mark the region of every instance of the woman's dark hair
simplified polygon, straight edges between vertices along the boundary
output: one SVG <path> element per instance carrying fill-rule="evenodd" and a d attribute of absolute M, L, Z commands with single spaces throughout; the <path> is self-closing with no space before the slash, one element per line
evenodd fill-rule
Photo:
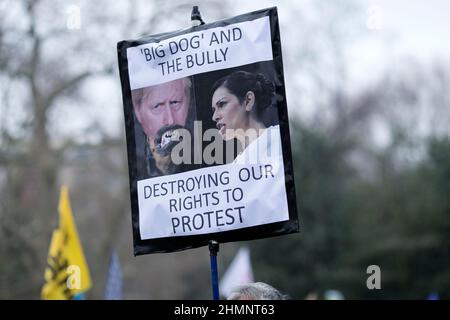
<path fill-rule="evenodd" d="M 273 83 L 266 78 L 262 73 L 252 73 L 244 71 L 236 71 L 216 81 L 211 90 L 212 95 L 219 87 L 224 87 L 231 93 L 236 96 L 241 104 L 243 103 L 247 92 L 252 91 L 255 96 L 255 114 L 259 120 L 261 118 L 265 109 L 272 105 L 272 100 L 275 94 L 275 89 Z"/>

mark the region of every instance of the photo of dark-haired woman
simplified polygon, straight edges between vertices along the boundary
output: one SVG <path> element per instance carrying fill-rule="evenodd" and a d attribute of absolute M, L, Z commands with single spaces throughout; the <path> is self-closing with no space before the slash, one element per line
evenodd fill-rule
<path fill-rule="evenodd" d="M 224 140 L 237 139 L 240 143 L 242 147 L 242 151 L 238 154 L 233 163 L 242 164 L 252 164 L 278 160 L 282 161 L 282 154 L 279 124 L 266 127 L 262 120 L 265 111 L 272 106 L 272 102 L 275 95 L 275 89 L 273 84 L 267 77 L 260 73 L 252 73 L 244 71 L 236 71 L 216 81 L 212 87 L 212 120 L 216 122 L 216 126 L 220 134 Z"/>

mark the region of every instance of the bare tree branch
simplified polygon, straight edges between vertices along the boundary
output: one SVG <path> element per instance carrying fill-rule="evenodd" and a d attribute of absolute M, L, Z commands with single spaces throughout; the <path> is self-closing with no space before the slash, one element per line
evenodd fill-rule
<path fill-rule="evenodd" d="M 46 108 L 49 109 L 55 99 L 62 95 L 65 91 L 70 89 L 82 82 L 82 81 L 86 79 L 94 73 L 90 71 L 85 71 L 87 72 L 83 72 L 78 75 L 73 77 L 68 80 L 63 82 L 52 91 L 49 93 L 46 99 Z"/>

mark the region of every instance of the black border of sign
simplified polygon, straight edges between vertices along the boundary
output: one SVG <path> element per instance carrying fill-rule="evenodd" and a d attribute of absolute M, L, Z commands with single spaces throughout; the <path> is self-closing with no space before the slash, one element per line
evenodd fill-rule
<path fill-rule="evenodd" d="M 215 240 L 220 243 L 249 240 L 270 237 L 299 232 L 299 228 L 294 180 L 291 146 L 284 80 L 284 77 L 278 16 L 276 6 L 222 20 L 173 32 L 164 33 L 150 36 L 146 36 L 138 40 L 126 40 L 119 42 L 117 46 L 120 77 L 122 88 L 129 169 L 130 195 L 132 218 L 134 249 L 135 256 L 152 253 L 174 252 L 203 246 L 207 245 L 209 240 Z M 272 41 L 273 61 L 276 71 L 275 80 L 278 111 L 282 143 L 286 190 L 290 220 L 223 232 L 176 237 L 172 237 L 144 240 L 140 240 L 139 225 L 139 213 L 137 195 L 137 176 L 134 128 L 134 119 L 128 71 L 127 54 L 127 48 L 147 43 L 156 43 L 180 35 L 241 22 L 254 20 L 269 15 Z"/>

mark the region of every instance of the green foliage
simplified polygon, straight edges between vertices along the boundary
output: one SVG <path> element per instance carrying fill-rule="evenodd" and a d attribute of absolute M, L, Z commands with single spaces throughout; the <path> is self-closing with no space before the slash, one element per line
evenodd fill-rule
<path fill-rule="evenodd" d="M 351 172 L 350 168 L 346 165 L 344 159 L 347 149 L 345 145 L 332 142 L 323 135 L 295 124 L 292 128 L 293 152 L 296 187 L 296 192 L 298 196 L 298 207 L 301 234 L 278 238 L 274 241 L 271 239 L 255 242 L 253 254 L 256 265 L 256 278 L 279 287 L 293 298 L 301 299 L 312 291 L 320 291 L 330 287 L 335 281 L 336 274 L 335 263 L 345 251 L 347 241 L 347 230 L 349 226 L 345 223 L 346 205 L 344 199 L 347 187 L 347 178 Z"/>
<path fill-rule="evenodd" d="M 436 292 L 443 298 L 450 298 L 450 274 L 447 269 L 450 264 L 450 159 L 450 141 L 446 138 L 435 138 L 426 142 L 426 156 L 413 166 L 390 167 L 385 165 L 385 160 L 393 152 L 389 148 L 378 155 L 379 162 L 373 177 L 369 179 L 360 177 L 345 160 L 352 147 L 349 143 L 334 141 L 332 137 L 294 125 L 292 131 L 294 164 L 301 232 L 300 234 L 253 242 L 252 252 L 257 280 L 269 282 L 296 299 L 302 299 L 310 292 L 317 292 L 321 298 L 326 289 L 339 289 L 345 297 L 354 299 L 369 298 L 394 299 L 398 298 L 425 299 L 430 292 Z M 381 267 L 381 290 L 367 290 L 367 267 L 373 264 Z"/>

